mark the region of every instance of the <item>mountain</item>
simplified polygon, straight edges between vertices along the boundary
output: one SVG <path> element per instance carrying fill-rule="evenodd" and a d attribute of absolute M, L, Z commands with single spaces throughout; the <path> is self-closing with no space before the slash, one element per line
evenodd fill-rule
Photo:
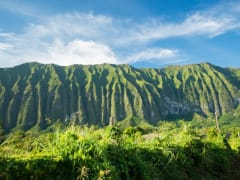
<path fill-rule="evenodd" d="M 75 65 L 64 67 L 52 64 L 45 65 L 37 63 L 27 63 L 11 68 L 0 68 L 0 123 L 6 131 L 16 127 L 30 128 L 36 125 L 43 128 L 57 121 L 74 121 L 80 124 L 94 124 L 102 126 L 107 125 L 110 119 L 120 121 L 127 118 L 136 117 L 146 120 L 150 123 L 154 124 L 161 120 L 177 118 L 187 118 L 191 119 L 195 113 L 204 116 L 208 116 L 213 115 L 215 111 L 220 115 L 227 113 L 237 107 L 240 101 L 240 69 L 228 68 L 223 68 L 207 63 L 182 66 L 171 66 L 160 69 L 137 69 L 127 65 L 112 65 L 108 64 L 96 65 Z"/>

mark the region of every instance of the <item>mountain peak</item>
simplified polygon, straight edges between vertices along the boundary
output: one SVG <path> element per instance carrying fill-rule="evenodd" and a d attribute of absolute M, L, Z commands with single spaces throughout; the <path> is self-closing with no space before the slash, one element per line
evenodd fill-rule
<path fill-rule="evenodd" d="M 73 120 L 77 123 L 82 124 L 95 124 L 103 126 L 108 124 L 110 118 L 120 121 L 133 116 L 143 119 L 152 124 L 155 124 L 162 119 L 187 118 L 191 118 L 196 113 L 202 116 L 208 116 L 217 111 L 222 114 L 232 110 L 238 105 L 238 100 L 240 97 L 240 78 L 238 75 L 240 70 L 233 70 L 218 67 L 209 63 L 204 63 L 192 65 L 178 66 L 171 66 L 160 69 L 137 69 L 128 65 L 119 65 L 109 64 L 60 66 L 52 64 L 42 64 L 33 62 L 10 68 L 4 68 L 0 69 L 0 123 L 3 124 L 4 129 L 9 130 L 17 126 L 28 128 L 35 126 L 46 127 L 54 123 L 58 120 L 65 122 Z"/>

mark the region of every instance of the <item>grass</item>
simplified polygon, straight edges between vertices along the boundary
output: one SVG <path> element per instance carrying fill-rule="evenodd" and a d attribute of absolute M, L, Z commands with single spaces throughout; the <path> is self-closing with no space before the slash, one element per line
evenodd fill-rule
<path fill-rule="evenodd" d="M 190 122 L 179 121 L 177 122 L 161 122 L 158 127 L 142 126 L 123 127 L 116 125 L 99 129 L 94 127 L 71 125 L 64 128 L 57 127 L 45 132 L 38 132 L 34 129 L 27 132 L 19 131 L 8 134 L 0 146 L 0 179 L 225 179 L 240 179 L 240 173 L 238 169 L 240 163 L 240 138 L 237 129 L 226 129 L 219 134 L 213 126 L 197 128 L 192 126 Z"/>

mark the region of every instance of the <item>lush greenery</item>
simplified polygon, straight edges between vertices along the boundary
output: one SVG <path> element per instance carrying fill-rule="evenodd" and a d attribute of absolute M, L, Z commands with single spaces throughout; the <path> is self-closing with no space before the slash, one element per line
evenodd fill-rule
<path fill-rule="evenodd" d="M 234 109 L 240 100 L 240 69 L 235 69 L 221 68 L 211 64 L 205 63 L 193 65 L 181 66 L 172 66 L 161 69 L 137 69 L 127 65 L 113 65 L 107 64 L 87 66 L 78 65 L 63 67 L 51 64 L 47 65 L 35 63 L 30 63 L 10 68 L 0 68 L 0 122 L 6 132 L 16 127 L 25 130 L 37 126 L 44 128 L 55 123 L 58 120 L 63 121 L 70 121 L 73 119 L 79 124 L 99 125 L 102 126 L 108 125 L 111 117 L 118 121 L 126 119 L 133 116 L 146 120 L 152 124 L 157 124 L 159 120 L 180 118 L 189 119 L 193 119 L 194 113 L 207 117 L 211 116 L 215 111 L 222 115 Z"/>
<path fill-rule="evenodd" d="M 129 120 L 134 125 L 126 127 L 122 123 L 100 129 L 95 127 L 71 125 L 64 127 L 59 124 L 40 132 L 36 129 L 32 129 L 26 132 L 21 131 L 13 132 L 7 135 L 0 146 L 0 179 L 240 179 L 240 126 L 235 126 L 239 121 L 238 116 L 230 115 L 220 119 L 221 132 L 218 132 L 213 119 L 207 119 L 202 123 L 203 120 L 196 120 L 189 122 L 185 122 L 181 120 L 174 122 L 162 121 L 155 127 L 145 124 L 140 126 L 136 118 Z M 228 121 L 235 117 L 233 126 Z"/>
<path fill-rule="evenodd" d="M 30 63 L 11 68 L 0 68 L 0 179 L 158 179 L 240 179 L 240 82 L 240 69 L 222 68 L 206 63 L 196 65 L 178 66 L 172 66 L 161 69 L 138 69 L 125 65 L 111 65 L 107 64 L 91 66 L 75 66 L 63 67 L 55 65 L 44 65 L 36 63 Z M 216 128 L 216 121 L 220 128 Z M 217 117 L 215 122 L 215 112 Z"/>

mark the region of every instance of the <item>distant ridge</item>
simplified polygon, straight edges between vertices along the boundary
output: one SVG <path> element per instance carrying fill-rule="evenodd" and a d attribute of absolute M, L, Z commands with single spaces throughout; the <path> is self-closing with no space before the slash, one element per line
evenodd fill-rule
<path fill-rule="evenodd" d="M 161 120 L 180 118 L 186 118 L 191 119 L 195 112 L 204 117 L 211 115 L 216 111 L 220 115 L 230 111 L 238 106 L 240 99 L 240 69 L 228 68 L 222 68 L 209 63 L 205 63 L 181 66 L 169 66 L 165 68 L 158 69 L 148 68 L 139 69 L 126 65 L 103 64 L 101 65 L 84 65 L 60 66 L 52 64 L 42 64 L 34 62 L 32 63 L 27 63 L 10 68 L 0 68 L 0 122 L 6 131 L 16 127 L 30 128 L 37 125 L 43 128 L 57 121 L 74 121 L 80 124 L 94 124 L 102 126 L 107 125 L 111 117 L 118 121 L 134 116 L 154 124 Z"/>

